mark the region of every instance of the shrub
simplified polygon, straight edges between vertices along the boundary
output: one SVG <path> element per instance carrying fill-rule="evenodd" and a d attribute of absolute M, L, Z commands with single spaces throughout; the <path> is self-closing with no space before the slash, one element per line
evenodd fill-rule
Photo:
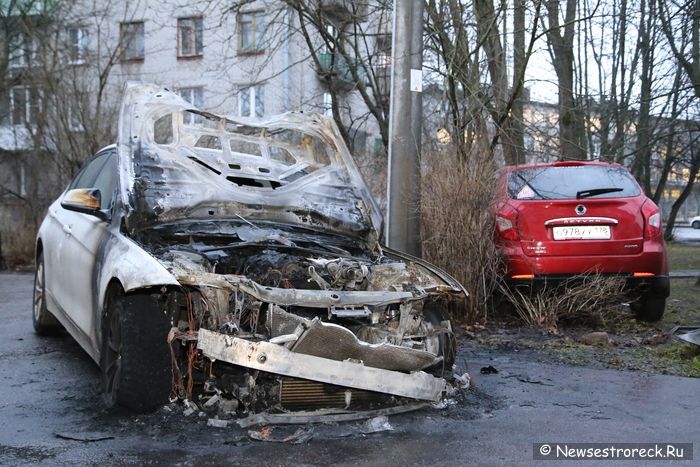
<path fill-rule="evenodd" d="M 494 218 L 491 207 L 495 186 L 495 168 L 491 150 L 475 145 L 461 159 L 455 149 L 446 147 L 423 154 L 421 213 L 422 252 L 425 259 L 446 270 L 464 285 L 470 295 L 467 306 L 454 317 L 472 321 L 486 321 L 487 309 L 496 286 L 499 257 L 493 240 Z"/>
<path fill-rule="evenodd" d="M 590 273 L 577 276 L 567 280 L 558 286 L 546 288 L 538 292 L 524 293 L 519 290 L 500 286 L 499 291 L 509 303 L 512 312 L 525 324 L 545 329 L 549 331 L 556 331 L 560 324 L 570 324 L 603 325 L 620 315 L 620 308 L 622 304 L 626 300 L 624 292 L 625 283 L 623 278 L 612 276 L 605 276 L 595 273 Z"/>

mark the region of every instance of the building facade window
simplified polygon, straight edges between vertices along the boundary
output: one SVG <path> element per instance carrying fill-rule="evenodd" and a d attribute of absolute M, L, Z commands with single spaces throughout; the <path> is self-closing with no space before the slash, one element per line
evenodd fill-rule
<path fill-rule="evenodd" d="M 37 117 L 40 109 L 40 102 L 38 93 L 36 88 L 19 86 L 11 88 L 9 95 L 9 110 L 10 124 L 15 125 L 22 125 L 35 123 Z"/>
<path fill-rule="evenodd" d="M 85 131 L 85 127 L 84 123 L 89 121 L 89 114 L 88 110 L 89 106 L 89 94 L 83 91 L 76 90 L 69 94 L 69 102 L 66 106 L 67 116 L 68 130 L 72 132 L 81 132 Z"/>
<path fill-rule="evenodd" d="M 265 18 L 265 13 L 260 10 L 255 12 L 243 12 L 238 15 L 238 46 L 239 53 L 260 53 L 264 50 L 263 41 L 266 27 Z"/>
<path fill-rule="evenodd" d="M 73 64 L 82 64 L 86 61 L 88 46 L 88 29 L 84 27 L 69 27 L 66 32 L 67 36 L 67 55 L 68 63 Z"/>
<path fill-rule="evenodd" d="M 187 87 L 185 88 L 180 88 L 178 92 L 181 97 L 195 107 L 199 108 L 203 107 L 203 87 Z M 202 117 L 198 115 L 188 112 L 183 112 L 183 124 L 192 124 L 199 123 Z"/>
<path fill-rule="evenodd" d="M 35 39 L 22 34 L 15 34 L 8 39 L 8 67 L 11 69 L 20 69 L 28 67 L 36 58 L 37 45 Z"/>
<path fill-rule="evenodd" d="M 177 40 L 178 48 L 177 52 L 179 58 L 184 58 L 201 57 L 203 54 L 203 21 L 202 17 L 190 17 L 186 18 L 179 18 L 177 21 Z"/>
<path fill-rule="evenodd" d="M 143 61 L 145 57 L 145 29 L 144 22 L 140 21 L 141 22 L 135 22 L 121 23 L 120 28 L 121 62 L 139 61 Z"/>
<path fill-rule="evenodd" d="M 239 89 L 239 112 L 240 116 L 249 117 L 255 116 L 256 117 L 264 117 L 264 87 L 260 85 L 255 86 L 250 86 Z"/>
<path fill-rule="evenodd" d="M 76 105 L 68 107 L 68 124 L 70 132 L 80 132 L 84 131 L 84 127 L 82 122 L 81 113 L 81 109 Z"/>
<path fill-rule="evenodd" d="M 11 112 L 10 99 L 9 92 L 2 92 L 0 95 L 0 126 L 8 126 L 11 122 L 10 118 Z"/>
<path fill-rule="evenodd" d="M 330 93 L 327 92 L 323 94 L 323 114 L 326 116 L 331 117 L 333 116 L 332 101 L 332 97 Z"/>
<path fill-rule="evenodd" d="M 24 68 L 26 65 L 25 45 L 24 44 L 23 35 L 19 34 L 10 37 L 8 41 L 8 45 L 9 51 L 8 64 L 9 68 Z"/>

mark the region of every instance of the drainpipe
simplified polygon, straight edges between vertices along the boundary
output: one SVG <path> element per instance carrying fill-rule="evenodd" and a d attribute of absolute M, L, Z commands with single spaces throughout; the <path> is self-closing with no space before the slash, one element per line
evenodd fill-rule
<path fill-rule="evenodd" d="M 292 6 L 287 6 L 287 35 L 284 46 L 284 66 L 283 77 L 284 111 L 291 111 L 290 72 L 289 68 L 291 63 L 290 56 L 291 50 L 290 45 L 292 30 L 291 22 L 293 18 Z"/>

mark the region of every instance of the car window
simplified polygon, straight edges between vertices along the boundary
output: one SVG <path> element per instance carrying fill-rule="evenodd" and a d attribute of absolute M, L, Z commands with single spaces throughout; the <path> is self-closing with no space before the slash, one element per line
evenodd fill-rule
<path fill-rule="evenodd" d="M 106 158 L 106 162 L 97 176 L 92 187 L 100 190 L 101 196 L 101 209 L 108 209 L 111 207 L 118 181 L 118 159 L 115 152 L 110 152 Z"/>
<path fill-rule="evenodd" d="M 584 198 L 608 198 L 631 197 L 640 195 L 640 189 L 628 171 L 620 167 L 594 166 L 549 166 L 518 169 L 510 173 L 508 181 L 508 193 L 513 199 L 528 200 L 535 200 L 550 199 L 555 200 Z"/>
<path fill-rule="evenodd" d="M 174 137 L 172 122 L 172 114 L 168 114 L 161 117 L 154 122 L 154 141 L 158 144 L 164 144 L 162 145 L 172 144 Z"/>
<path fill-rule="evenodd" d="M 213 150 L 222 151 L 222 146 L 220 138 L 216 136 L 210 135 L 203 135 L 196 141 L 195 147 Z"/>
<path fill-rule="evenodd" d="M 107 160 L 107 153 L 101 153 L 91 159 L 86 163 L 70 185 L 68 189 L 92 188 L 96 177 L 100 170 Z"/>

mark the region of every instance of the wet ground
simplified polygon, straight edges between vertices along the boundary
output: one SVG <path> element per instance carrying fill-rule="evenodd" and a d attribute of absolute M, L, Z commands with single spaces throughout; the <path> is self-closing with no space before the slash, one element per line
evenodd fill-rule
<path fill-rule="evenodd" d="M 163 410 L 147 416 L 103 411 L 99 397 L 98 369 L 70 337 L 38 338 L 31 328 L 30 305 L 32 274 L 0 274 L 0 316 L 4 322 L 0 349 L 0 465 L 195 465 L 328 465 L 463 465 L 468 463 L 506 465 L 533 463 L 532 442 L 693 442 L 696 456 L 700 456 L 700 427 L 697 416 L 697 395 L 700 391 L 700 379 L 628 371 L 536 362 L 528 352 L 463 345 L 457 364 L 468 367 L 474 381 L 464 400 L 443 409 L 432 409 L 388 418 L 393 430 L 363 435 L 361 422 L 303 427 L 312 439 L 299 445 L 252 441 L 247 431 L 237 427 L 217 428 L 207 426 L 207 419 Z M 498 374 L 481 375 L 478 369 L 490 365 L 498 369 Z M 95 439 L 89 442 L 64 439 L 59 436 Z"/>

